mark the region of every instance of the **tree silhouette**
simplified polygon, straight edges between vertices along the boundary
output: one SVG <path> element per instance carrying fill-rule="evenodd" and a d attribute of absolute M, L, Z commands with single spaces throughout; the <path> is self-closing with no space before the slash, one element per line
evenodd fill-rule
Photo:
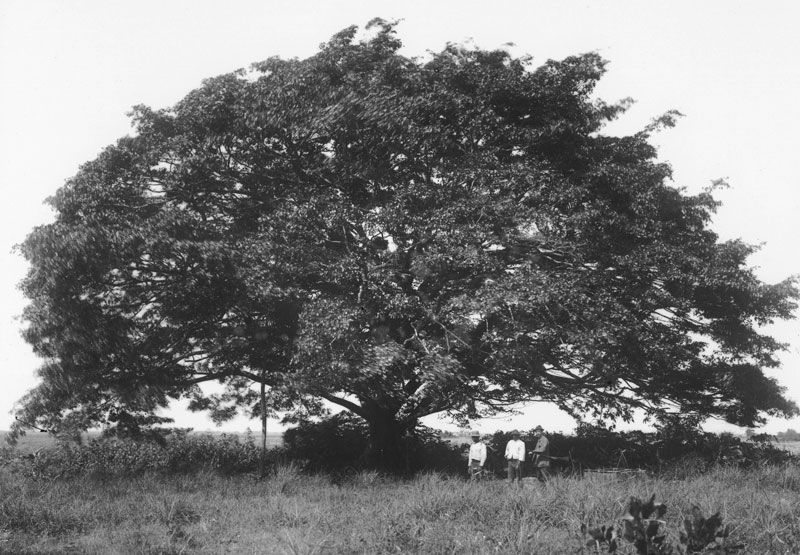
<path fill-rule="evenodd" d="M 602 126 L 622 113 L 631 101 L 609 104 L 591 97 L 606 62 L 592 53 L 532 66 L 528 58 L 452 45 L 422 61 L 402 56 L 393 24 L 374 19 L 361 41 L 354 26 L 339 33 L 305 60 L 271 58 L 245 70 L 209 79 L 171 109 L 134 108 L 135 136 L 123 138 L 86 165 L 51 200 L 57 221 L 34 230 L 21 247 L 32 268 L 22 287 L 28 298 L 26 338 L 46 361 L 39 372 L 41 383 L 22 400 L 22 419 L 50 427 L 71 418 L 83 424 L 103 422 L 115 411 L 145 418 L 172 399 L 185 397 L 222 420 L 244 406 L 259 414 L 254 382 L 268 385 L 273 408 L 317 414 L 324 399 L 363 417 L 370 426 L 376 463 L 389 466 L 399 459 L 400 437 L 413 431 L 420 417 L 443 411 L 463 420 L 498 412 L 525 400 L 551 401 L 572 414 L 629 419 L 636 407 L 655 417 L 678 412 L 720 418 L 741 425 L 757 425 L 765 414 L 790 415 L 798 410 L 763 369 L 777 366 L 778 343 L 758 327 L 792 315 L 798 293 L 793 278 L 771 286 L 758 280 L 745 261 L 755 248 L 740 241 L 720 242 L 708 225 L 717 204 L 710 191 L 691 196 L 670 185 L 670 166 L 659 162 L 648 136 L 677 116 L 670 112 L 636 135 L 604 136 Z M 198 384 L 221 381 L 225 393 L 207 394 Z"/>

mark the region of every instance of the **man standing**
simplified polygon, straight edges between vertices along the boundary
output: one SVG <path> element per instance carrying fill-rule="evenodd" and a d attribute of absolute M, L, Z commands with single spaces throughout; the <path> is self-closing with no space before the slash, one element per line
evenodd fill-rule
<path fill-rule="evenodd" d="M 480 479 L 482 475 L 487 456 L 487 452 L 486 445 L 481 441 L 479 432 L 475 431 L 471 431 L 471 436 L 473 443 L 470 447 L 468 459 L 468 470 L 471 480 Z"/>
<path fill-rule="evenodd" d="M 511 432 L 512 439 L 507 444 L 505 452 L 505 458 L 508 462 L 508 480 L 511 485 L 516 479 L 521 486 L 522 484 L 522 474 L 523 470 L 522 466 L 525 456 L 525 446 L 524 442 L 520 440 L 520 435 L 519 431 L 515 430 Z"/>
<path fill-rule="evenodd" d="M 533 451 L 533 463 L 538 480 L 544 483 L 549 478 L 550 452 L 549 439 L 545 436 L 542 426 L 537 426 L 534 431 L 538 437 L 536 445 Z"/>

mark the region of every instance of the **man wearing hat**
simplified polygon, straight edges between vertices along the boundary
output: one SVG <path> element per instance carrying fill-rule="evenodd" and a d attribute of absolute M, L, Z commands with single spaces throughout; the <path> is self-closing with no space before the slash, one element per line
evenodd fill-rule
<path fill-rule="evenodd" d="M 536 475 L 540 482 L 545 482 L 549 477 L 550 453 L 549 440 L 545 434 L 541 426 L 537 426 L 534 430 L 538 437 L 536 445 L 532 453 L 533 457 L 533 464 L 536 471 Z"/>
<path fill-rule="evenodd" d="M 508 462 L 508 480 L 511 485 L 516 480 L 520 485 L 522 484 L 523 462 L 525 458 L 525 446 L 524 442 L 520 440 L 520 432 L 516 430 L 511 432 L 512 439 L 507 443 L 505 453 L 505 458 Z"/>
<path fill-rule="evenodd" d="M 487 449 L 485 444 L 481 441 L 479 431 L 472 430 L 471 435 L 473 443 L 470 447 L 468 459 L 468 470 L 471 480 L 480 479 L 487 456 Z"/>

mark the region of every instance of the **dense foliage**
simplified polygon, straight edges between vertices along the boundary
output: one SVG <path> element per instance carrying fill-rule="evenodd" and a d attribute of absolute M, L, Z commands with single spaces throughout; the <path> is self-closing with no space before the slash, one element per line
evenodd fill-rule
<path fill-rule="evenodd" d="M 284 433 L 282 454 L 288 460 L 294 461 L 307 470 L 334 472 L 350 472 L 368 468 L 371 449 L 369 428 L 363 420 L 345 412 L 318 422 L 305 421 Z M 436 430 L 419 426 L 402 438 L 400 444 L 400 459 L 395 466 L 397 470 L 410 474 L 426 471 L 442 472 L 454 475 L 463 474 L 466 462 L 462 448 L 458 445 L 441 439 Z"/>
<path fill-rule="evenodd" d="M 192 408 L 225 420 L 241 408 L 263 415 L 254 383 L 270 387 L 269 409 L 320 413 L 322 400 L 340 405 L 368 422 L 375 461 L 390 464 L 402 459 L 402 440 L 423 416 L 445 411 L 462 420 L 498 412 L 530 399 L 551 401 L 570 413 L 629 419 L 636 407 L 657 418 L 672 413 L 714 416 L 742 425 L 758 424 L 765 415 L 791 415 L 798 409 L 762 369 L 776 366 L 779 344 L 758 327 L 791 314 L 798 294 L 792 279 L 773 285 L 761 283 L 745 262 L 755 248 L 738 241 L 720 242 L 707 225 L 717 204 L 708 192 L 690 196 L 670 185 L 670 166 L 657 161 L 648 137 L 660 124 L 672 124 L 672 114 L 631 137 L 604 136 L 603 125 L 623 113 L 628 101 L 610 105 L 591 96 L 606 63 L 594 53 L 536 66 L 506 53 L 450 46 L 424 60 L 403 57 L 393 24 L 377 20 L 359 42 L 355 26 L 340 32 L 307 60 L 271 58 L 244 70 L 210 79 L 170 109 L 134 108 L 135 136 L 121 139 L 83 167 L 51 200 L 57 219 L 34 230 L 20 248 L 32 267 L 21 288 L 28 298 L 25 337 L 45 362 L 39 371 L 40 385 L 22 400 L 21 420 L 50 429 L 146 419 L 174 398 L 190 398 Z M 221 382 L 222 393 L 200 388 L 202 382 Z"/>
<path fill-rule="evenodd" d="M 686 473 L 701 473 L 717 465 L 729 465 L 744 468 L 795 463 L 800 462 L 800 458 L 765 438 L 755 437 L 748 440 L 726 433 L 718 434 L 672 424 L 652 432 L 635 431 L 622 432 L 591 425 L 580 426 L 575 434 L 547 433 L 551 446 L 551 455 L 558 458 L 551 463 L 556 472 L 580 473 L 588 469 L 645 469 L 652 472 L 682 475 Z M 502 476 L 505 470 L 503 456 L 506 444 L 511 438 L 509 433 L 497 432 L 487 439 L 489 449 L 489 460 L 487 464 L 497 475 Z M 521 436 L 530 451 L 535 444 L 536 433 L 531 430 Z"/>
<path fill-rule="evenodd" d="M 84 445 L 61 441 L 56 447 L 41 450 L 36 454 L 17 461 L 7 460 L 25 475 L 41 478 L 63 478 L 73 476 L 128 476 L 151 472 L 170 474 L 207 471 L 228 475 L 259 471 L 261 452 L 251 436 L 241 439 L 235 435 L 188 434 L 185 430 L 163 436 L 160 441 L 108 438 L 95 439 Z M 277 450 L 272 450 L 270 458 L 270 466 L 283 460 Z"/>

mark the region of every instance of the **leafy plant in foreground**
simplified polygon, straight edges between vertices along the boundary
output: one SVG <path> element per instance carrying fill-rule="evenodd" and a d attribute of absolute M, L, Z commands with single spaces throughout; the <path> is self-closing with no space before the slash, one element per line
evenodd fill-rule
<path fill-rule="evenodd" d="M 696 506 L 692 507 L 692 518 L 683 519 L 685 530 L 680 532 L 680 540 L 682 545 L 681 552 L 686 554 L 703 553 L 734 553 L 745 547 L 741 544 L 730 545 L 727 541 L 730 533 L 729 525 L 722 525 L 722 519 L 718 512 L 707 519 L 703 517 L 702 511 Z"/>
<path fill-rule="evenodd" d="M 663 518 L 667 510 L 666 504 L 656 503 L 654 493 L 646 503 L 635 497 L 631 497 L 626 514 L 616 522 L 590 528 L 583 524 L 580 531 L 585 538 L 587 534 L 591 537 L 586 543 L 586 547 L 593 548 L 598 552 L 617 553 L 623 539 L 631 547 L 624 552 L 639 555 L 672 555 L 675 551 L 675 546 L 669 541 L 666 523 Z M 719 512 L 706 519 L 698 507 L 694 506 L 692 510 L 692 517 L 684 520 L 684 530 L 680 531 L 680 544 L 676 550 L 682 555 L 715 554 L 733 554 L 744 548 L 743 544 L 729 544 L 728 539 L 730 532 L 729 526 L 723 526 Z"/>
<path fill-rule="evenodd" d="M 599 554 L 602 547 L 606 547 L 609 553 L 615 553 L 618 548 L 618 528 L 613 524 L 601 525 L 593 528 L 589 528 L 583 523 L 580 530 L 584 536 L 588 533 L 591 539 L 586 542 L 586 547 L 594 547 Z"/>

